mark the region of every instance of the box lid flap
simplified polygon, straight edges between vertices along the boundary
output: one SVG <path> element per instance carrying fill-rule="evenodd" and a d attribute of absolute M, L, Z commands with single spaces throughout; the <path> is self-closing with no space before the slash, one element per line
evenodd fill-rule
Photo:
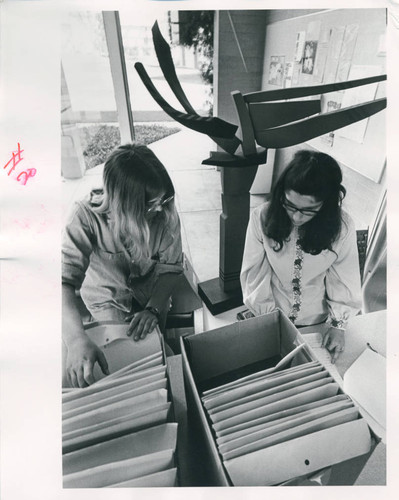
<path fill-rule="evenodd" d="M 364 415 L 373 431 L 385 442 L 386 424 L 386 359 L 381 355 L 370 348 L 366 348 L 363 352 L 344 374 L 344 390 L 356 403 L 360 407 L 365 410 Z"/>

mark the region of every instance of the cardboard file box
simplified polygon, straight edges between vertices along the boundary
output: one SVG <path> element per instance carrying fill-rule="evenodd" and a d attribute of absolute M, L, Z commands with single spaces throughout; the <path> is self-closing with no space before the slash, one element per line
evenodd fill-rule
<path fill-rule="evenodd" d="M 64 390 L 62 406 L 63 420 L 62 431 L 64 488 L 176 486 L 179 482 L 176 452 L 177 425 L 174 421 L 173 401 L 170 383 L 170 367 L 167 362 L 162 336 L 157 330 L 139 343 L 126 336 L 127 325 L 110 321 L 91 324 L 85 331 L 106 355 L 110 373 L 106 377 L 97 365 L 94 371 L 95 383 L 89 387 Z"/>
<path fill-rule="evenodd" d="M 189 418 L 192 425 L 196 425 L 201 435 L 200 439 L 204 443 L 205 463 L 209 466 L 205 473 L 207 486 L 252 486 L 288 484 L 295 478 L 303 478 L 303 485 L 315 474 L 337 464 L 344 463 L 350 466 L 352 459 L 356 462 L 359 473 L 374 446 L 370 429 L 360 413 L 355 420 L 340 423 L 331 427 L 293 437 L 286 441 L 224 461 L 216 442 L 215 427 L 203 405 L 200 396 L 203 392 L 273 366 L 304 342 L 298 331 L 281 311 L 277 311 L 200 334 L 183 337 L 181 342 L 182 358 Z M 306 346 L 298 350 L 288 366 L 293 367 L 303 365 L 315 361 L 311 352 Z M 342 397 L 343 393 L 339 386 L 333 382 L 338 396 Z"/>

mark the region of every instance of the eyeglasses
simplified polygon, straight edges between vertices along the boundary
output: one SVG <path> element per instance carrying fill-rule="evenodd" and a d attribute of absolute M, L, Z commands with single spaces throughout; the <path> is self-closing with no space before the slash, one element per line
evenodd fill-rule
<path fill-rule="evenodd" d="M 156 201 L 152 203 L 148 203 L 149 208 L 147 209 L 147 213 L 152 213 L 158 211 L 159 208 L 162 208 L 161 209 L 169 203 L 174 199 L 174 195 L 171 196 L 161 201 Z"/>
<path fill-rule="evenodd" d="M 322 207 L 322 203 L 319 208 L 315 210 L 309 209 L 301 209 L 289 204 L 288 200 L 285 198 L 282 202 L 283 207 L 289 212 L 294 213 L 299 212 L 304 215 L 307 216 L 313 216 L 317 214 L 320 210 Z"/>

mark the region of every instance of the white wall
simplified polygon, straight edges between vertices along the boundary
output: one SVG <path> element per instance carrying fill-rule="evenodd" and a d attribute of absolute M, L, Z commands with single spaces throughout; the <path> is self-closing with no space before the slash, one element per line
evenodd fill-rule
<path fill-rule="evenodd" d="M 335 157 L 340 164 L 344 175 L 344 184 L 348 192 L 345 204 L 348 211 L 352 214 L 359 229 L 371 225 L 381 192 L 385 189 L 385 177 L 384 168 L 386 155 L 385 146 L 385 112 L 381 112 L 368 119 L 365 135 L 362 143 L 340 136 L 340 130 L 335 133 L 332 147 L 319 138 L 304 144 L 276 151 L 274 182 L 279 176 L 297 149 L 306 148 L 321 150 Z M 304 16 L 280 20 L 278 14 L 269 16 L 267 20 L 278 21 L 267 24 L 265 42 L 262 85 L 263 90 L 275 90 L 283 87 L 284 83 L 280 86 L 269 84 L 270 56 L 285 56 L 285 62 L 294 61 L 296 34 L 300 31 L 308 31 L 310 23 L 320 23 L 321 30 L 335 28 L 340 26 L 357 25 L 357 36 L 352 56 L 347 59 L 351 62 L 346 69 L 350 71 L 352 66 L 368 66 L 381 68 L 378 74 L 386 71 L 386 56 L 380 51 L 380 41 L 386 30 L 386 9 L 339 9 L 314 13 L 304 12 Z M 312 75 L 299 72 L 298 82 L 292 86 L 305 86 L 326 83 L 324 78 L 316 78 Z M 379 84 L 376 96 L 383 97 L 385 90 L 385 84 Z M 339 57 L 337 62 L 343 61 L 343 57 Z M 341 72 L 345 77 L 345 69 Z"/>

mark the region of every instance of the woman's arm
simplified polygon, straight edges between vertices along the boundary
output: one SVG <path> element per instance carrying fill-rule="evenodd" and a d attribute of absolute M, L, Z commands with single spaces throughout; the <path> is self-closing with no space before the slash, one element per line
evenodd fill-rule
<path fill-rule="evenodd" d="M 173 206 L 173 213 L 172 222 L 162 227 L 162 235 L 158 252 L 159 258 L 154 271 L 156 273 L 157 279 L 146 307 L 154 309 L 151 311 L 146 309 L 135 314 L 130 324 L 127 335 L 133 335 L 133 339 L 137 340 L 145 338 L 147 334 L 151 333 L 158 323 L 160 314 L 166 316 L 169 305 L 169 301 L 180 275 L 183 271 L 182 261 L 183 260 L 180 221 L 176 210 Z M 132 319 L 129 316 L 127 320 Z"/>
<path fill-rule="evenodd" d="M 178 281 L 180 274 L 172 273 L 166 273 L 160 275 L 157 281 L 150 299 L 147 304 L 147 307 L 151 307 L 155 308 L 159 311 L 165 310 L 169 305 L 169 300 L 176 285 Z"/>
<path fill-rule="evenodd" d="M 63 232 L 62 255 L 62 299 L 63 303 L 62 318 L 62 332 L 63 342 L 66 349 L 66 364 L 65 368 L 68 380 L 72 387 L 84 387 L 94 382 L 93 369 L 95 362 L 99 363 L 103 373 L 108 374 L 107 362 L 101 350 L 89 339 L 84 330 L 77 302 L 76 291 L 81 285 L 84 279 L 86 270 L 89 264 L 89 260 L 93 247 L 93 231 L 85 209 L 81 203 L 77 203 L 73 209 Z"/>
<path fill-rule="evenodd" d="M 337 258 L 330 268 L 326 272 L 326 295 L 329 312 L 329 316 L 327 321 L 332 327 L 345 329 L 349 319 L 360 311 L 362 303 L 361 296 L 361 285 L 358 254 L 356 236 L 356 232 L 353 221 L 345 214 L 343 226 L 343 235 L 336 246 Z"/>
<path fill-rule="evenodd" d="M 62 321 L 62 331 L 63 341 L 67 350 L 66 357 L 66 369 L 68 381 L 72 387 L 86 387 L 94 382 L 93 369 L 96 362 L 98 362 L 104 374 L 108 374 L 108 366 L 104 355 L 100 349 L 89 339 L 84 330 L 78 306 L 74 287 L 68 284 L 62 284 L 62 304 L 63 308 Z"/>
<path fill-rule="evenodd" d="M 343 235 L 338 243 L 336 251 L 338 255 L 336 260 L 328 270 L 326 276 L 326 293 L 329 312 L 327 322 L 330 326 L 323 339 L 323 345 L 332 353 L 332 361 L 335 362 L 339 355 L 344 350 L 345 342 L 345 331 L 348 320 L 353 316 L 359 313 L 362 305 L 361 296 L 361 284 L 355 226 L 351 218 L 345 213 L 343 225 Z"/>
<path fill-rule="evenodd" d="M 166 312 L 170 298 L 179 278 L 179 274 L 173 273 L 166 273 L 160 275 L 154 287 L 151 297 L 146 306 L 154 309 L 154 312 L 146 309 L 135 314 L 130 324 L 127 334 L 129 336 L 133 335 L 134 340 L 144 339 L 147 334 L 151 333 L 158 323 L 159 321 L 159 314 L 154 314 L 155 310 L 159 313 Z"/>
<path fill-rule="evenodd" d="M 271 291 L 271 274 L 272 272 L 263 243 L 263 234 L 261 226 L 261 210 L 255 210 L 251 215 L 247 230 L 243 259 L 240 278 L 244 301 L 245 305 L 256 315 L 262 314 L 272 311 L 275 307 L 274 298 Z"/>

